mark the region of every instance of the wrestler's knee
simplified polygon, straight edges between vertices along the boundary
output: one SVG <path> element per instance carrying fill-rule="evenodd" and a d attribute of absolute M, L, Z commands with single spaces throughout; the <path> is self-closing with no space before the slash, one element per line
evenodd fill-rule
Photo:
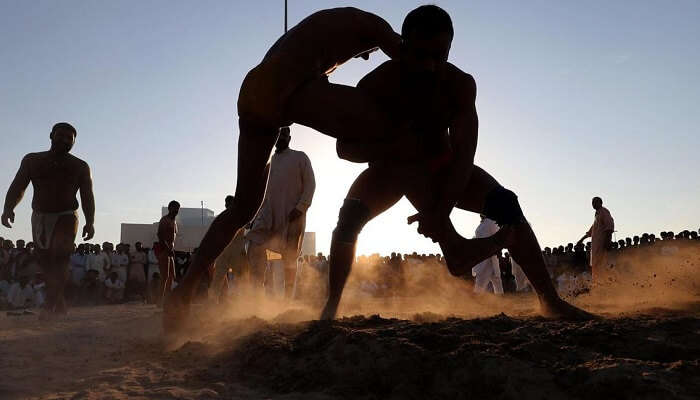
<path fill-rule="evenodd" d="M 500 186 L 493 189 L 486 197 L 483 214 L 496 222 L 499 226 L 508 225 L 514 225 L 527 222 L 525 218 L 518 200 L 517 194 L 503 187 Z"/>
<path fill-rule="evenodd" d="M 365 225 L 369 221 L 370 213 L 369 208 L 358 199 L 345 199 L 340 211 L 337 225 L 333 232 L 333 241 L 351 244 L 355 243 L 359 234 Z"/>

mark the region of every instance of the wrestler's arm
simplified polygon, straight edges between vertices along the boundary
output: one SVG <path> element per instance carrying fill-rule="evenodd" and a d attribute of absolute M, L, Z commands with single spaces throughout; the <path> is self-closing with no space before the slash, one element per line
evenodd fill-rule
<path fill-rule="evenodd" d="M 388 22 L 375 14 L 368 13 L 366 28 L 373 40 L 372 40 L 390 59 L 397 59 L 400 54 L 401 42 L 402 40 L 400 35 L 396 33 Z M 367 59 L 370 52 L 374 50 L 373 48 L 368 52 L 364 52 L 368 56 L 363 58 Z"/>
<path fill-rule="evenodd" d="M 80 189 L 81 204 L 83 212 L 85 216 L 86 223 L 83 229 L 82 236 L 86 242 L 94 237 L 94 225 L 95 205 L 93 189 L 93 185 L 90 168 L 87 163 L 84 163 L 81 178 Z"/>
<path fill-rule="evenodd" d="M 30 168 L 31 156 L 26 154 L 21 163 L 19 169 L 7 192 L 4 205 L 1 221 L 2 225 L 8 228 L 12 227 L 10 223 L 14 223 L 15 216 L 13 210 L 19 203 L 23 197 L 24 193 L 30 182 Z"/>
<path fill-rule="evenodd" d="M 457 108 L 457 113 L 450 127 L 450 137 L 454 155 L 454 161 L 449 169 L 447 178 L 440 191 L 436 212 L 439 217 L 448 217 L 459 198 L 463 195 L 474 168 L 474 160 L 478 138 L 478 117 L 475 104 L 476 96 L 476 84 L 473 77 L 460 71 L 457 80 L 458 89 Z"/>

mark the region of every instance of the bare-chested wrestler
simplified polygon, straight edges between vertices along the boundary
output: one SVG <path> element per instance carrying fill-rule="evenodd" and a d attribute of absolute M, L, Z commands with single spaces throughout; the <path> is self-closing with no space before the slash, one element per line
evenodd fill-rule
<path fill-rule="evenodd" d="M 157 233 L 158 240 L 159 240 L 157 249 L 155 249 L 159 267 L 161 280 L 159 290 L 157 297 L 158 301 L 157 305 L 161 306 L 169 294 L 175 277 L 175 241 L 178 230 L 176 219 L 179 212 L 180 206 L 179 202 L 174 200 L 168 203 L 168 214 L 164 215 L 159 222 Z"/>
<path fill-rule="evenodd" d="M 425 153 L 423 157 L 410 162 L 391 160 L 396 150 L 372 143 L 338 140 L 337 147 L 339 157 L 358 162 L 370 162 L 369 166 L 354 182 L 339 213 L 339 220 L 333 234 L 330 259 L 330 296 L 320 318 L 334 319 L 353 258 L 358 234 L 366 223 L 392 206 L 405 195 L 420 213 L 408 219 L 419 221 L 419 232 L 439 242 L 451 273 L 458 276 L 469 273 L 474 265 L 507 247 L 526 273 L 538 294 L 543 314 L 556 317 L 587 318 L 589 314 L 572 306 L 560 299 L 547 273 L 537 240 L 522 212 L 516 195 L 503 187 L 484 170 L 473 164 L 477 144 L 478 120 L 475 106 L 476 86 L 473 77 L 447 62 L 453 36 L 452 22 L 448 14 L 437 6 L 430 5 L 417 8 L 408 14 L 402 26 L 403 45 L 400 60 L 388 61 L 359 81 L 358 87 L 375 97 L 381 109 L 390 115 L 399 126 L 407 122 L 419 132 L 419 146 Z M 448 217 L 454 207 L 486 215 L 503 227 L 498 233 L 488 238 L 464 239 L 456 232 Z"/>
<path fill-rule="evenodd" d="M 41 316 L 46 317 L 56 314 L 65 314 L 67 310 L 64 297 L 64 290 L 68 274 L 69 259 L 73 249 L 78 227 L 78 202 L 75 193 L 80 192 L 81 203 L 86 222 L 82 232 L 83 240 L 90 240 L 94 235 L 94 219 L 95 207 L 90 168 L 86 162 L 70 154 L 76 138 L 76 130 L 72 125 L 62 122 L 54 125 L 50 134 L 51 146 L 49 151 L 27 154 L 23 159 L 16 175 L 7 192 L 1 222 L 10 229 L 15 217 L 13 211 L 22 198 L 27 187 L 31 181 L 34 189 L 32 204 L 33 213 L 31 218 L 33 239 L 47 285 L 45 308 Z"/>
<path fill-rule="evenodd" d="M 389 136 L 398 130 L 376 108 L 372 99 L 353 87 L 329 83 L 327 77 L 335 68 L 354 57 L 368 58 L 369 53 L 379 48 L 391 58 L 397 57 L 400 47 L 400 37 L 386 21 L 376 15 L 353 8 L 336 8 L 317 12 L 304 19 L 281 37 L 270 49 L 259 64 L 248 73 L 241 86 L 238 101 L 239 129 L 237 182 L 234 205 L 216 217 L 202 241 L 197 255 L 194 259 L 181 285 L 174 291 L 166 305 L 163 322 L 177 324 L 186 313 L 188 304 L 200 279 L 238 230 L 253 218 L 261 204 L 265 190 L 268 171 L 266 165 L 277 138 L 280 127 L 298 123 L 312 128 L 332 137 L 348 139 L 363 137 L 374 138 Z"/>

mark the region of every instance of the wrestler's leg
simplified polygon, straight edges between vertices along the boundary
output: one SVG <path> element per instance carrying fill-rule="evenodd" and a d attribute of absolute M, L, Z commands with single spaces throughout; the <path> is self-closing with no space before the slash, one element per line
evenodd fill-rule
<path fill-rule="evenodd" d="M 507 247 L 511 255 L 522 268 L 538 295 L 543 313 L 550 316 L 576 319 L 593 317 L 591 315 L 568 304 L 559 297 L 546 269 L 540 246 L 534 233 L 522 214 L 516 196 L 511 192 L 506 190 L 490 175 L 479 167 L 475 165 L 471 178 L 462 198 L 457 204 L 458 208 L 478 213 L 482 213 L 499 223 L 512 226 L 513 233 Z M 462 244 L 470 240 L 462 238 Z M 456 246 L 454 249 L 467 248 Z"/>
<path fill-rule="evenodd" d="M 360 89 L 354 87 L 330 83 L 323 79 L 317 79 L 306 84 L 296 90 L 287 102 L 284 119 L 310 127 L 326 135 L 342 139 L 355 139 L 370 140 L 387 137 L 400 130 L 376 104 L 373 98 Z"/>
<path fill-rule="evenodd" d="M 370 167 L 361 173 L 351 186 L 343 206 L 340 210 L 338 224 L 333 233 L 330 251 L 329 282 L 329 294 L 327 302 L 319 319 L 328 320 L 335 318 L 344 287 L 348 278 L 355 255 L 355 248 L 358 235 L 365 224 L 398 202 L 404 196 L 400 185 L 392 178 L 392 174 L 375 167 Z"/>
<path fill-rule="evenodd" d="M 161 278 L 158 283 L 159 285 L 157 295 L 157 303 L 158 307 L 162 307 L 165 297 L 165 293 L 169 288 L 172 283 L 172 278 L 170 275 L 170 258 L 165 250 L 162 250 L 157 253 L 158 264 L 160 272 Z"/>
<path fill-rule="evenodd" d="M 62 314 L 66 313 L 67 309 L 64 296 L 65 290 L 65 286 L 69 276 L 69 267 L 70 255 L 72 251 L 77 231 L 77 218 L 72 215 L 65 215 L 58 218 L 53 231 L 53 235 L 51 239 L 51 246 L 46 252 L 45 263 L 42 263 L 47 282 L 46 289 L 47 294 L 46 299 L 46 307 L 48 311 Z"/>
<path fill-rule="evenodd" d="M 278 135 L 279 128 L 252 123 L 241 118 L 239 122 L 240 132 L 238 144 L 238 173 L 234 204 L 216 217 L 202 240 L 197 253 L 193 258 L 189 268 L 180 285 L 171 294 L 172 301 L 167 301 L 170 305 L 166 307 L 166 314 L 174 314 L 170 316 L 164 314 L 164 322 L 177 324 L 188 306 L 202 276 L 230 242 L 238 230 L 250 221 L 255 215 L 263 199 L 265 191 L 269 169 L 267 162 Z M 167 321 L 170 317 L 174 321 Z"/>
<path fill-rule="evenodd" d="M 457 276 L 471 275 L 472 268 L 481 262 L 498 253 L 503 248 L 504 236 L 508 233 L 505 229 L 492 236 L 483 238 L 465 239 L 458 234 L 452 223 L 448 220 L 441 235 L 442 239 L 439 243 L 449 271 L 452 275 Z M 436 199 L 434 193 L 438 180 L 445 177 L 435 174 L 427 173 L 424 167 L 412 167 L 406 169 L 405 177 L 406 181 L 405 188 L 406 197 L 420 213 L 434 208 Z"/>

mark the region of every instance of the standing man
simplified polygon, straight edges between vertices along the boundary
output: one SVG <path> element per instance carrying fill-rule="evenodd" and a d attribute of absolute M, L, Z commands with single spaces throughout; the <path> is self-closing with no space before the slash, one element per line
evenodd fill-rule
<path fill-rule="evenodd" d="M 259 287 L 262 283 L 266 264 L 265 249 L 282 255 L 284 270 L 285 294 L 290 294 L 293 287 L 297 258 L 300 252 L 305 228 L 306 212 L 311 204 L 315 189 L 315 179 L 310 160 L 304 152 L 292 150 L 289 145 L 291 139 L 289 127 L 282 127 L 276 145 L 276 151 L 272 158 L 266 193 L 261 207 L 246 237 L 249 242 L 248 253 L 255 284 Z"/>
<path fill-rule="evenodd" d="M 586 234 L 577 242 L 577 245 L 581 244 L 586 238 L 591 237 L 591 250 L 590 263 L 593 282 L 600 282 L 602 277 L 605 275 L 606 267 L 609 267 L 608 256 L 608 251 L 610 250 L 612 242 L 612 235 L 614 231 L 614 221 L 608 209 L 603 206 L 603 200 L 599 197 L 592 198 L 592 206 L 595 211 L 595 216 L 593 224 Z"/>
<path fill-rule="evenodd" d="M 159 223 L 157 235 L 159 241 L 156 253 L 160 270 L 161 283 L 158 296 L 159 301 L 158 305 L 161 306 L 166 295 L 166 293 L 170 291 L 175 274 L 175 253 L 174 246 L 176 235 L 178 230 L 176 220 L 181 205 L 177 201 L 173 200 L 168 205 L 168 214 L 162 217 Z"/>
<path fill-rule="evenodd" d="M 490 282 L 494 293 L 500 295 L 504 293 L 498 256 L 494 255 L 478 263 L 472 270 L 472 275 L 475 279 L 474 284 L 474 293 L 486 293 Z M 481 222 L 475 232 L 475 238 L 484 238 L 489 237 L 497 233 L 499 228 L 496 222 L 481 214 Z"/>
<path fill-rule="evenodd" d="M 70 154 L 77 134 L 75 128 L 68 123 L 62 122 L 54 125 L 50 133 L 51 147 L 49 151 L 27 154 L 23 159 L 16 175 L 7 192 L 1 222 L 10 229 L 15 217 L 13 210 L 21 200 L 29 183 L 33 183 L 34 193 L 32 204 L 33 213 L 31 218 L 33 239 L 47 285 L 47 291 L 44 316 L 56 313 L 66 314 L 64 290 L 68 274 L 69 261 L 78 227 L 78 204 L 76 193 L 80 191 L 81 202 L 86 221 L 82 234 L 84 240 L 90 240 L 94 235 L 94 219 L 95 207 L 90 168 L 86 162 Z"/>

